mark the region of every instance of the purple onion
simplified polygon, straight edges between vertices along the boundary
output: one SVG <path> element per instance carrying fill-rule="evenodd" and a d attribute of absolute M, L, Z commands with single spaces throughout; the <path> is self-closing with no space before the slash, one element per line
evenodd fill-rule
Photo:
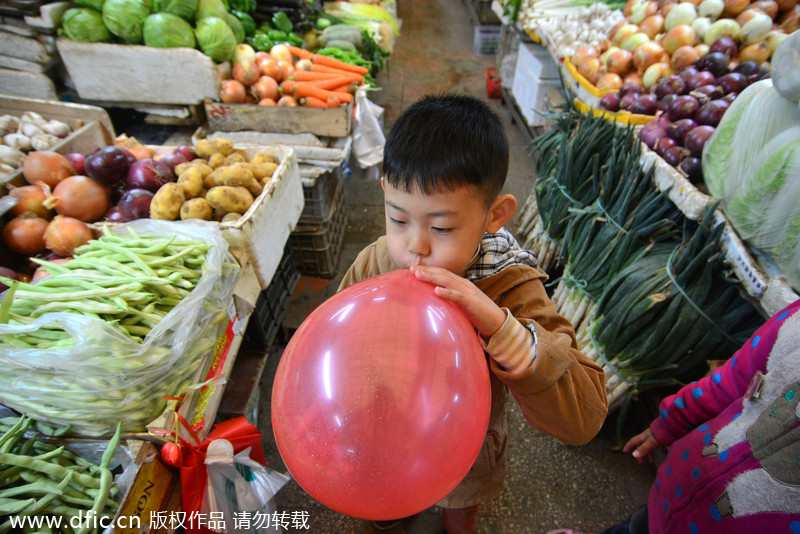
<path fill-rule="evenodd" d="M 670 148 L 666 151 L 662 157 L 671 167 L 677 168 L 680 163 L 689 155 L 689 151 L 683 147 L 677 145 Z"/>
<path fill-rule="evenodd" d="M 150 215 L 150 206 L 154 193 L 145 189 L 131 189 L 124 194 L 116 207 L 120 214 L 125 220 L 125 222 L 143 218 L 148 218 Z"/>
<path fill-rule="evenodd" d="M 698 60 L 697 65 L 701 70 L 711 72 L 716 78 L 729 72 L 729 65 L 730 57 L 733 57 L 720 52 L 715 52 L 709 51 L 705 56 Z"/>
<path fill-rule="evenodd" d="M 624 110 L 628 110 L 631 105 L 639 98 L 640 94 L 634 92 L 630 92 L 621 97 L 619 105 L 619 109 Z"/>
<path fill-rule="evenodd" d="M 615 112 L 619 110 L 620 101 L 621 99 L 619 93 L 612 92 L 604 95 L 600 100 L 600 107 L 609 111 Z"/>
<path fill-rule="evenodd" d="M 105 185 L 112 185 L 125 178 L 130 167 L 130 162 L 122 148 L 112 145 L 100 149 L 90 154 L 85 158 L 84 165 L 84 169 L 87 176 Z"/>
<path fill-rule="evenodd" d="M 648 115 L 654 115 L 657 109 L 657 100 L 655 95 L 651 94 L 645 94 L 640 96 L 628 107 L 628 111 L 635 114 Z"/>
<path fill-rule="evenodd" d="M 723 115 L 730 105 L 727 101 L 719 99 L 713 100 L 701 106 L 695 115 L 695 119 L 698 124 L 702 125 L 717 126 L 721 120 Z"/>
<path fill-rule="evenodd" d="M 663 158 L 668 150 L 672 148 L 677 146 L 677 141 L 668 136 L 663 136 L 657 140 L 655 145 L 654 150 L 657 154 Z"/>
<path fill-rule="evenodd" d="M 658 110 L 663 112 L 667 112 L 669 105 L 680 95 L 672 94 L 667 94 L 664 98 L 660 99 L 657 105 Z"/>
<path fill-rule="evenodd" d="M 717 82 L 724 94 L 733 93 L 740 93 L 750 84 L 750 80 L 745 74 L 733 72 L 720 77 Z"/>
<path fill-rule="evenodd" d="M 130 167 L 127 177 L 127 181 L 129 189 L 145 189 L 154 193 L 164 184 L 175 181 L 175 176 L 169 168 L 166 163 L 150 158 L 145 158 L 138 161 Z"/>
<path fill-rule="evenodd" d="M 718 39 L 709 46 L 709 53 L 719 53 L 725 56 L 729 59 L 734 58 L 738 56 L 738 46 L 735 40 L 729 36 L 725 36 Z"/>
<path fill-rule="evenodd" d="M 693 118 L 699 106 L 699 101 L 694 97 L 690 95 L 680 95 L 671 103 L 667 111 L 668 117 L 671 121 L 676 121 L 685 118 Z"/>
<path fill-rule="evenodd" d="M 703 70 L 697 73 L 687 80 L 686 85 L 687 89 L 690 91 L 694 90 L 702 86 L 716 83 L 716 78 L 714 74 L 708 71 Z"/>
<path fill-rule="evenodd" d="M 667 129 L 668 135 L 682 145 L 684 144 L 686 135 L 690 131 L 698 126 L 698 124 L 695 120 L 688 118 L 681 119 L 670 124 Z"/>
<path fill-rule="evenodd" d="M 702 169 L 701 158 L 694 156 L 688 156 L 681 161 L 678 167 L 681 170 L 686 173 L 689 179 L 692 183 L 696 183 L 700 181 L 702 177 Z"/>
<path fill-rule="evenodd" d="M 657 141 L 667 135 L 667 128 L 669 124 L 669 120 L 661 116 L 649 122 L 643 126 L 640 132 L 640 138 L 650 149 L 654 149 Z"/>
<path fill-rule="evenodd" d="M 685 140 L 685 146 L 691 153 L 693 155 L 701 158 L 704 145 L 708 139 L 714 132 L 714 127 L 707 125 L 702 125 L 695 128 L 688 133 Z"/>

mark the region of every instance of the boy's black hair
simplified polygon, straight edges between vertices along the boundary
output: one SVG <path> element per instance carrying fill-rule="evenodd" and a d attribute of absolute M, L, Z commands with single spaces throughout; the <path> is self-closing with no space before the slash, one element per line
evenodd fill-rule
<path fill-rule="evenodd" d="M 500 194 L 506 178 L 509 155 L 508 141 L 502 124 L 496 113 L 484 102 L 474 97 L 444 93 L 439 95 L 428 95 L 413 104 L 403 112 L 391 129 L 386 140 L 382 169 L 384 178 L 392 187 L 406 191 L 416 188 L 424 194 L 452 191 L 464 186 L 476 186 L 488 205 Z"/>

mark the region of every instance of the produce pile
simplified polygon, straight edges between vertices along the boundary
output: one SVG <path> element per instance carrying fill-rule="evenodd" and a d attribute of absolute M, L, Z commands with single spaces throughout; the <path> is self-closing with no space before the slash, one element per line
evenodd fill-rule
<path fill-rule="evenodd" d="M 233 79 L 222 81 L 219 98 L 225 103 L 255 103 L 265 106 L 298 106 L 322 108 L 336 108 L 350 103 L 357 88 L 372 81 L 367 68 L 359 65 L 350 64 L 321 53 L 313 53 L 295 46 L 280 44 L 274 45 L 269 52 L 256 52 L 245 43 L 237 48 L 233 69 Z"/>
<path fill-rule="evenodd" d="M 109 434 L 119 421 L 125 431 L 140 431 L 161 413 L 166 405 L 165 395 L 179 395 L 192 380 L 194 372 L 213 348 L 227 322 L 226 310 L 238 272 L 238 265 L 228 253 L 227 243 L 217 229 L 201 223 L 176 225 L 163 221 L 144 220 L 122 225 L 74 250 L 71 258 L 59 263 L 33 258 L 47 273 L 30 284 L 2 276 L 0 282 L 9 287 L 2 295 L 0 306 L 0 403 L 43 421 L 59 425 L 71 425 L 80 433 L 95 436 Z"/>
<path fill-rule="evenodd" d="M 109 466 L 120 439 L 120 427 L 106 446 L 98 466 L 62 446 L 56 447 L 41 437 L 58 436 L 65 428 L 51 432 L 42 430 L 44 426 L 25 416 L 0 418 L 0 430 L 3 434 L 0 438 L 0 495 L 3 505 L 0 514 L 0 530 L 7 532 L 20 527 L 13 523 L 27 517 L 55 516 L 62 518 L 62 528 L 48 530 L 57 533 L 74 531 L 69 526 L 72 517 L 84 517 L 83 526 L 74 532 L 95 532 L 96 528 L 87 528 L 85 518 L 89 510 L 97 519 L 99 525 L 100 519 L 114 517 L 118 505 L 116 501 L 120 496 Z"/>
<path fill-rule="evenodd" d="M 781 42 L 790 34 L 800 28 L 800 8 L 795 0 L 758 0 L 752 3 L 748 0 L 711 0 L 675 2 L 642 0 L 628 0 L 623 10 L 626 20 L 618 24 L 596 50 L 580 49 L 570 58 L 580 73 L 601 92 L 619 90 L 626 81 L 636 83 L 645 91 L 655 86 L 658 82 L 703 58 L 720 39 L 729 38 L 730 44 L 717 50 L 727 55 L 728 62 L 724 70 L 732 70 L 740 63 L 753 62 L 760 66 L 768 62 Z"/>
<path fill-rule="evenodd" d="M 0 116 L 0 166 L 0 182 L 7 180 L 18 170 L 25 155 L 31 151 L 42 150 L 48 150 L 72 133 L 72 128 L 66 123 L 53 119 L 49 120 L 34 112 L 26 111 L 19 117 L 11 115 Z"/>
<path fill-rule="evenodd" d="M 536 252 L 544 269 L 551 273 L 557 261 L 565 266 L 553 297 L 563 315 L 575 325 L 581 349 L 606 369 L 609 404 L 615 406 L 649 388 L 686 382 L 700 377 L 707 369 L 707 360 L 728 358 L 762 322 L 754 307 L 741 297 L 722 260 L 719 241 L 723 226 L 713 226 L 713 208 L 699 224 L 687 220 L 663 194 L 655 189 L 652 179 L 653 169 L 643 170 L 640 161 L 642 148 L 632 127 L 622 128 L 606 120 L 572 112 L 562 116 L 557 127 L 535 140 L 534 147 L 539 154 L 538 177 L 534 195 L 527 201 L 520 233 L 528 237 L 525 246 Z"/>
<path fill-rule="evenodd" d="M 232 58 L 236 45 L 245 41 L 249 31 L 251 35 L 255 30 L 255 24 L 249 13 L 255 9 L 255 2 L 238 2 L 231 7 L 221 0 L 157 0 L 153 2 L 142 0 L 77 0 L 78 7 L 71 8 L 63 14 L 59 34 L 75 41 L 88 42 L 117 42 L 125 44 L 139 44 L 163 48 L 178 47 L 197 48 L 217 62 L 227 61 Z"/>

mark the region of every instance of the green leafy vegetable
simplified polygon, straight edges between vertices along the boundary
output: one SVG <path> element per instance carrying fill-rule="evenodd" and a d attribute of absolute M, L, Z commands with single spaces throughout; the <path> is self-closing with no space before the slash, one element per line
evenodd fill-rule
<path fill-rule="evenodd" d="M 82 7 L 68 9 L 62 17 L 60 33 L 69 39 L 82 42 L 107 42 L 113 38 L 103 22 L 102 14 L 91 8 Z"/>
<path fill-rule="evenodd" d="M 238 42 L 234 33 L 230 27 L 223 19 L 216 17 L 207 17 L 198 21 L 195 35 L 199 46 L 202 51 L 217 62 L 221 62 L 229 60 L 233 57 Z"/>
<path fill-rule="evenodd" d="M 128 43 L 135 44 L 141 43 L 143 39 L 143 29 L 145 20 L 150 14 L 149 5 L 143 0 L 106 0 L 103 6 L 102 15 L 103 21 L 110 32 Z"/>
<path fill-rule="evenodd" d="M 195 48 L 196 42 L 193 28 L 187 21 L 178 16 L 167 13 L 157 13 L 150 16 L 146 19 L 143 32 L 145 45 L 164 48 L 177 47 Z"/>
<path fill-rule="evenodd" d="M 198 5 L 198 0 L 154 0 L 154 11 L 158 13 L 167 13 L 178 16 L 188 21 L 193 21 Z"/>
<path fill-rule="evenodd" d="M 196 12 L 195 13 L 195 20 L 199 21 L 205 18 L 210 17 L 224 18 L 228 13 L 226 6 L 222 2 L 221 0 L 199 0 Z"/>

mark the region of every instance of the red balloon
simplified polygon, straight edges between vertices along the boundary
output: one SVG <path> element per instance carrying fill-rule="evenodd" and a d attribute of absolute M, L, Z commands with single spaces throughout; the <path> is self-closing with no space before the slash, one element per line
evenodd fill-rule
<path fill-rule="evenodd" d="M 283 461 L 298 484 L 319 502 L 337 511 L 362 519 L 383 520 L 402 518 L 423 511 L 449 494 L 468 472 L 481 449 L 488 426 L 491 398 L 488 366 L 476 333 L 458 305 L 434 295 L 433 285 L 417 280 L 409 271 L 401 270 L 371 278 L 346 288 L 323 303 L 301 325 L 285 348 L 274 379 L 271 415 L 276 442 Z"/>

